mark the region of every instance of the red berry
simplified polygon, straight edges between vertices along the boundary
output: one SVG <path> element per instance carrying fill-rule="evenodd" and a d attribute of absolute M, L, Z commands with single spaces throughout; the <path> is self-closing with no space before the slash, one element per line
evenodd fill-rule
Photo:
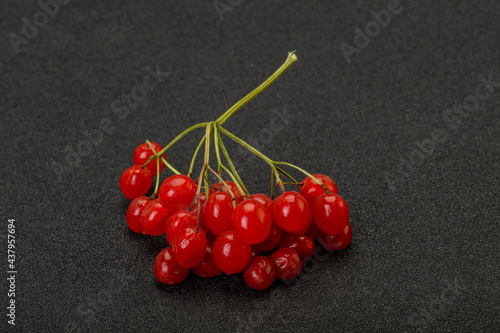
<path fill-rule="evenodd" d="M 221 234 L 214 243 L 213 252 L 214 261 L 219 269 L 220 269 L 228 275 L 237 273 L 242 271 L 248 264 L 250 262 L 252 249 L 250 245 L 246 243 L 233 231 L 226 231 Z"/>
<path fill-rule="evenodd" d="M 174 285 L 179 283 L 183 281 L 187 276 L 189 272 L 189 269 L 184 268 L 179 265 L 175 257 L 172 247 L 168 247 L 160 252 L 157 256 L 154 262 L 154 274 L 158 281 L 170 285 Z"/>
<path fill-rule="evenodd" d="M 338 234 L 332 235 L 326 234 L 320 231 L 318 235 L 318 239 L 320 243 L 324 248 L 328 250 L 332 250 L 336 251 L 345 249 L 350 243 L 352 239 L 352 229 L 350 223 L 348 223 L 341 232 L 337 233 Z"/>
<path fill-rule="evenodd" d="M 230 181 L 225 181 L 225 182 L 229 188 L 236 198 L 236 204 L 242 202 L 244 198 L 244 194 L 239 191 L 238 188 L 234 182 Z M 222 186 L 217 182 L 210 188 L 209 193 L 209 197 L 218 191 L 229 193 L 226 186 L 222 184 Z"/>
<path fill-rule="evenodd" d="M 245 200 L 237 205 L 234 210 L 232 217 L 232 227 L 235 232 L 239 234 L 246 243 L 251 244 L 256 244 L 265 240 L 269 234 L 271 227 L 271 218 L 268 210 L 264 205 L 257 201 L 253 200 Z"/>
<path fill-rule="evenodd" d="M 159 202 L 157 198 L 149 202 L 145 207 L 141 215 L 141 222 L 143 233 L 149 235 L 153 236 L 157 236 L 161 235 L 165 233 L 166 227 L 166 223 L 172 212 L 162 206 Z"/>
<path fill-rule="evenodd" d="M 121 176 L 119 184 L 122 191 L 126 198 L 130 199 L 134 199 L 147 193 L 151 187 L 153 179 L 150 170 L 146 168 L 142 168 L 138 165 L 134 165 L 125 170 Z"/>
<path fill-rule="evenodd" d="M 256 193 L 249 196 L 248 199 L 252 199 L 260 202 L 261 203 L 269 210 L 270 206 L 274 203 L 273 202 L 267 195 L 260 193 Z"/>
<path fill-rule="evenodd" d="M 302 262 L 304 262 L 314 256 L 315 250 L 315 246 L 314 239 L 310 237 L 306 236 L 293 234 L 289 233 L 283 234 L 283 236 L 279 245 L 280 248 L 289 248 L 294 249 L 297 253 Z"/>
<path fill-rule="evenodd" d="M 203 277 L 207 277 L 207 278 L 216 276 L 221 274 L 222 272 L 216 265 L 213 258 L 213 248 L 214 242 L 209 240 L 207 244 L 206 252 L 202 261 L 197 265 L 192 268 L 194 273 L 199 276 Z"/>
<path fill-rule="evenodd" d="M 134 199 L 130 204 L 127 210 L 126 217 L 127 224 L 131 230 L 137 233 L 143 233 L 141 221 L 141 215 L 146 205 L 148 204 L 149 200 L 146 196 L 141 196 Z"/>
<path fill-rule="evenodd" d="M 196 233 L 196 228 L 188 227 L 179 231 L 174 239 L 172 246 L 179 265 L 185 268 L 190 268 L 199 264 L 205 256 L 207 244 L 207 238 L 205 233 L 201 228 Z"/>
<path fill-rule="evenodd" d="M 254 245 L 254 246 L 257 250 L 264 251 L 269 251 L 275 248 L 279 243 L 282 237 L 283 232 L 281 228 L 278 227 L 276 223 L 272 220 L 271 227 L 269 234 L 265 240 L 259 243 Z"/>
<path fill-rule="evenodd" d="M 146 142 L 137 147 L 134 153 L 133 159 L 135 165 L 141 165 L 145 164 L 154 153 L 150 146 Z M 157 159 L 155 158 L 144 167 L 150 170 L 153 177 L 157 175 Z M 158 143 L 152 142 L 151 143 L 157 154 L 163 149 Z M 165 165 L 160 159 L 160 172 L 162 171 Z"/>
<path fill-rule="evenodd" d="M 292 249 L 288 248 L 280 248 L 273 253 L 270 257 L 276 268 L 276 278 L 284 280 L 291 279 L 297 277 L 300 273 L 302 269 L 302 263 L 296 251 Z"/>
<path fill-rule="evenodd" d="M 300 193 L 289 191 L 284 193 L 279 197 L 277 198 L 272 207 L 274 220 L 280 228 L 288 232 L 292 232 L 301 230 L 305 226 L 308 221 L 310 208 L 305 198 Z"/>
<path fill-rule="evenodd" d="M 289 233 L 297 234 L 299 235 L 303 235 L 308 231 L 311 226 L 313 218 L 313 214 L 312 209 L 313 208 L 309 207 L 309 213 L 308 218 L 306 223 L 300 230 L 294 231 L 290 231 Z"/>
<path fill-rule="evenodd" d="M 159 189 L 158 198 L 164 207 L 174 212 L 179 210 L 186 209 L 190 207 L 195 197 L 196 197 L 197 187 L 194 181 L 185 175 L 173 175 L 163 181 Z"/>
<path fill-rule="evenodd" d="M 309 177 L 307 177 L 302 181 L 303 185 L 299 187 L 301 193 L 306 199 L 310 205 L 313 205 L 317 197 L 322 194 L 326 192 L 316 181 Z M 334 181 L 329 177 L 325 175 L 319 174 L 313 174 L 313 176 L 323 183 L 328 190 L 332 193 L 338 193 L 337 187 Z"/>
<path fill-rule="evenodd" d="M 166 237 L 169 244 L 173 244 L 173 241 L 178 232 L 184 228 L 188 227 L 192 227 L 196 228 L 197 221 L 197 217 L 193 213 L 184 210 L 180 210 L 172 214 L 168 219 L 166 223 Z"/>
<path fill-rule="evenodd" d="M 334 235 L 340 232 L 347 225 L 349 218 L 349 209 L 347 203 L 338 194 L 332 193 L 328 194 L 324 193 L 317 198 L 313 206 L 314 219 L 319 230 L 330 235 Z"/>
<path fill-rule="evenodd" d="M 222 192 L 217 192 L 209 197 L 203 209 L 204 217 L 204 221 L 209 230 L 217 236 L 225 231 L 231 230 L 232 226 L 232 217 L 234 209 L 231 197 L 228 193 Z"/>
<path fill-rule="evenodd" d="M 268 258 L 264 256 L 260 256 L 253 259 L 251 264 L 246 270 L 244 274 L 244 279 L 248 286 L 254 289 L 258 290 L 262 290 L 266 289 L 271 286 L 274 281 L 276 274 L 276 269 L 272 261 Z"/>

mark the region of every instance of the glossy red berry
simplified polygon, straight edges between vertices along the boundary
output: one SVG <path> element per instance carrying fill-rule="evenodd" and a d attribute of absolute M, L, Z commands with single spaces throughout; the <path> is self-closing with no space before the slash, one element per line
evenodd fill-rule
<path fill-rule="evenodd" d="M 242 202 L 244 198 L 244 194 L 239 191 L 238 188 L 234 182 L 230 181 L 225 181 L 225 182 L 231 191 L 234 195 L 236 199 L 236 204 Z M 218 181 L 210 188 L 209 192 L 209 196 L 219 191 L 229 193 L 226 186 L 224 185 L 221 186 Z"/>
<path fill-rule="evenodd" d="M 322 232 L 319 232 L 318 237 L 319 242 L 325 249 L 330 250 L 336 251 L 345 249 L 351 242 L 352 238 L 352 229 L 350 223 L 348 223 L 341 232 L 337 233 L 338 234 L 332 235 L 326 234 Z"/>
<path fill-rule="evenodd" d="M 190 212 L 184 210 L 180 210 L 172 214 L 168 219 L 166 223 L 166 237 L 169 244 L 172 244 L 174 239 L 178 232 L 184 228 L 188 227 L 192 227 L 196 228 L 197 220 L 196 215 Z"/>
<path fill-rule="evenodd" d="M 142 168 L 138 165 L 134 165 L 124 171 L 120 179 L 120 187 L 125 197 L 132 200 L 147 193 L 151 187 L 153 179 L 150 170 L 146 168 Z"/>
<path fill-rule="evenodd" d="M 192 268 L 193 272 L 197 275 L 203 277 L 207 277 L 207 278 L 216 276 L 221 274 L 222 272 L 217 266 L 214 261 L 213 256 L 213 247 L 214 241 L 207 241 L 207 245 L 206 252 L 202 261 L 197 265 Z"/>
<path fill-rule="evenodd" d="M 324 193 L 317 198 L 313 206 L 314 219 L 319 230 L 327 234 L 334 235 L 338 233 L 344 229 L 348 222 L 349 218 L 349 209 L 347 203 L 338 194 L 332 193 L 328 194 Z"/>
<path fill-rule="evenodd" d="M 254 289 L 258 290 L 262 290 L 266 289 L 270 287 L 274 281 L 276 274 L 276 269 L 273 262 L 268 258 L 264 256 L 258 256 L 252 260 L 251 264 L 246 270 L 244 274 L 244 279 L 248 286 Z"/>
<path fill-rule="evenodd" d="M 276 278 L 284 280 L 291 279 L 297 277 L 300 273 L 302 269 L 302 263 L 296 251 L 292 249 L 288 248 L 280 248 L 273 253 L 270 257 L 276 268 Z"/>
<path fill-rule="evenodd" d="M 190 268 L 199 264 L 205 256 L 207 244 L 207 238 L 205 233 L 201 228 L 197 232 L 195 227 L 188 227 L 179 231 L 174 239 L 172 246 L 177 260 L 180 265 L 185 268 Z"/>
<path fill-rule="evenodd" d="M 180 283 L 188 276 L 189 270 L 179 265 L 175 257 L 172 247 L 168 247 L 160 252 L 157 256 L 154 262 L 154 274 L 158 281 L 162 283 L 170 285 L 174 285 Z"/>
<path fill-rule="evenodd" d="M 246 243 L 233 231 L 226 231 L 221 234 L 214 243 L 213 252 L 214 261 L 219 269 L 220 269 L 228 275 L 237 273 L 242 271 L 248 264 L 250 262 L 252 249 L 250 245 Z"/>
<path fill-rule="evenodd" d="M 153 236 L 157 236 L 161 235 L 165 233 L 166 227 L 166 223 L 172 212 L 162 206 L 159 202 L 157 198 L 149 202 L 145 207 L 141 215 L 141 222 L 143 233 L 149 235 Z"/>
<path fill-rule="evenodd" d="M 284 193 L 279 197 L 277 198 L 272 207 L 274 220 L 282 230 L 289 232 L 299 231 L 305 226 L 309 219 L 310 209 L 309 205 L 304 197 L 300 193 L 289 191 Z"/>
<path fill-rule="evenodd" d="M 213 234 L 218 235 L 224 232 L 232 229 L 232 217 L 234 209 L 233 204 L 231 197 L 228 193 L 222 192 L 216 192 L 209 197 L 203 209 L 204 217 L 204 222 L 207 227 Z"/>
<path fill-rule="evenodd" d="M 277 224 L 273 221 L 272 220 L 270 232 L 265 240 L 259 243 L 254 245 L 255 248 L 260 251 L 269 251 L 277 247 L 281 240 L 283 232 L 283 230 L 277 226 Z"/>
<path fill-rule="evenodd" d="M 193 202 L 194 198 L 196 197 L 197 187 L 194 181 L 185 175 L 173 175 L 163 181 L 159 189 L 158 198 L 164 207 L 174 212 L 180 210 L 189 208 Z"/>
<path fill-rule="evenodd" d="M 234 210 L 232 217 L 232 227 L 235 232 L 239 234 L 244 241 L 249 244 L 256 244 L 265 240 L 269 234 L 271 227 L 271 218 L 268 210 L 264 205 L 257 201 L 253 200 L 245 200 L 237 205 Z"/>
<path fill-rule="evenodd" d="M 261 203 L 269 210 L 271 205 L 273 204 L 273 202 L 267 195 L 260 193 L 256 193 L 249 196 L 248 199 L 250 199 L 258 201 Z"/>
<path fill-rule="evenodd" d="M 313 238 L 307 236 L 288 233 L 283 235 L 283 236 L 279 245 L 280 248 L 289 248 L 294 249 L 297 253 L 302 262 L 304 262 L 314 256 L 315 250 L 315 243 Z"/>
<path fill-rule="evenodd" d="M 308 231 L 312 224 L 313 218 L 313 214 L 312 209 L 309 205 L 309 213 L 308 217 L 307 222 L 302 228 L 296 231 L 289 231 L 289 233 L 297 234 L 299 235 L 303 235 Z"/>
<path fill-rule="evenodd" d="M 141 165 L 145 164 L 154 153 L 150 146 L 146 143 L 142 143 L 144 144 L 139 145 L 134 152 L 133 160 L 135 165 Z M 153 177 L 157 175 L 157 159 L 155 158 L 144 167 L 150 170 Z M 152 142 L 151 143 L 157 154 L 163 149 L 158 143 Z M 160 159 L 160 173 L 165 166 L 165 165 Z"/>
<path fill-rule="evenodd" d="M 317 197 L 322 194 L 326 192 L 316 181 L 309 177 L 307 177 L 302 181 L 303 185 L 299 187 L 301 193 L 306 199 L 310 205 L 313 205 Z M 313 174 L 313 176 L 323 183 L 326 188 L 332 193 L 338 193 L 337 187 L 334 181 L 329 177 L 325 175 L 319 174 Z"/>
<path fill-rule="evenodd" d="M 133 231 L 137 233 L 143 233 L 141 221 L 141 215 L 145 207 L 149 203 L 149 199 L 145 196 L 141 196 L 134 199 L 130 204 L 127 210 L 126 217 L 127 224 L 129 228 Z"/>

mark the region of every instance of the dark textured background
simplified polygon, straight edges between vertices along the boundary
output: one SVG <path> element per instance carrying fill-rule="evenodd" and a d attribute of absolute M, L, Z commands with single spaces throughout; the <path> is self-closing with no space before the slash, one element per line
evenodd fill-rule
<path fill-rule="evenodd" d="M 16 218 L 17 310 L 16 327 L 8 330 L 60 332 L 131 331 L 355 331 L 494 331 L 500 328 L 499 260 L 500 90 L 500 3 L 496 1 L 402 1 L 403 10 L 348 64 L 338 44 L 353 43 L 355 30 L 373 19 L 369 11 L 387 9 L 387 1 L 243 1 L 224 14 L 221 22 L 211 1 L 70 1 L 15 53 L 7 34 L 21 32 L 23 16 L 31 20 L 41 8 L 35 1 L 1 1 L 0 12 L 1 230 L 2 278 L 2 327 L 6 327 L 7 286 L 5 278 L 7 218 Z M 350 207 L 354 237 L 350 249 L 334 254 L 319 253 L 302 276 L 291 283 L 277 283 L 265 292 L 253 292 L 238 275 L 205 280 L 192 275 L 179 286 L 163 286 L 155 281 L 151 265 L 167 240 L 132 234 L 124 223 L 127 204 L 118 187 L 119 176 L 132 162 L 133 149 L 147 138 L 165 145 L 180 131 L 197 122 L 214 119 L 259 84 L 281 64 L 290 50 L 297 50 L 299 61 L 269 88 L 227 122 L 227 129 L 258 145 L 267 156 L 332 176 Z M 148 65 L 171 74 L 121 120 L 111 109 L 113 102 L 143 82 Z M 236 164 L 252 192 L 268 192 L 269 172 L 264 164 L 231 146 Z M 462 103 L 481 83 L 481 76 L 496 82 L 495 91 L 473 112 L 445 116 L 446 110 Z M 202 134 L 197 132 L 174 147 L 167 158 L 186 173 L 191 152 Z M 95 130 L 104 117 L 115 127 L 97 145 L 86 146 L 83 132 Z M 423 158 L 414 154 L 416 146 L 441 128 L 447 135 Z M 276 112 L 287 114 L 287 124 L 275 132 L 267 130 Z M 398 175 L 394 187 L 389 186 L 388 175 Z M 68 158 L 71 149 L 82 155 Z"/>

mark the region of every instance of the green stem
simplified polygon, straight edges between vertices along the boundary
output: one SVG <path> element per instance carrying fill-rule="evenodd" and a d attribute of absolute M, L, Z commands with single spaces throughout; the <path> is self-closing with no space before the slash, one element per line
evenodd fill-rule
<path fill-rule="evenodd" d="M 276 166 L 277 170 L 283 174 L 287 177 L 292 181 L 295 183 L 298 183 L 295 179 L 282 169 L 281 168 Z"/>
<path fill-rule="evenodd" d="M 162 155 L 161 159 L 164 164 L 173 172 L 178 175 L 181 174 L 179 171 L 174 168 L 171 164 L 167 162 L 165 158 Z"/>
<path fill-rule="evenodd" d="M 150 199 L 155 198 L 158 192 L 159 184 L 160 176 L 159 178 L 160 170 L 160 162 L 158 156 L 157 158 L 157 172 L 155 188 L 154 192 L 150 198 Z"/>
<path fill-rule="evenodd" d="M 205 134 L 200 141 L 198 145 L 192 158 L 192 159 L 189 170 L 187 176 L 190 177 L 192 176 L 192 172 L 194 167 L 194 165 L 197 155 L 199 151 L 203 145 L 206 139 L 206 138 Z"/>
<path fill-rule="evenodd" d="M 225 188 L 231 196 L 233 203 L 233 207 L 237 206 L 236 205 L 236 197 L 235 195 L 227 184 L 218 173 L 213 170 L 208 164 L 207 166 L 207 170 L 211 171 L 217 177 L 219 181 L 219 190 L 220 188 L 224 189 Z"/>
<path fill-rule="evenodd" d="M 223 143 L 220 133 L 218 131 L 218 138 L 217 138 L 224 155 L 234 175 L 245 192 L 247 198 L 250 194 L 240 177 L 234 165 L 231 160 L 227 151 Z"/>
<path fill-rule="evenodd" d="M 297 59 L 294 51 L 289 53 L 287 59 L 270 77 L 250 93 L 242 99 L 235 104 L 216 120 L 217 123 L 221 125 L 230 117 L 243 106 L 263 91 L 291 66 Z"/>
<path fill-rule="evenodd" d="M 198 182 L 196 195 L 191 206 L 192 208 L 196 202 L 197 200 L 199 203 L 199 199 L 201 191 L 201 186 L 202 180 L 207 166 L 205 163 L 202 167 L 200 174 L 198 178 Z M 196 230 L 197 234 L 199 231 L 200 221 L 199 217 L 198 217 Z"/>
<path fill-rule="evenodd" d="M 211 134 L 212 122 L 208 122 L 210 123 L 207 123 L 206 128 L 205 139 L 206 137 L 205 143 L 204 162 L 204 164 L 208 165 L 209 163 L 210 144 L 211 140 Z"/>
<path fill-rule="evenodd" d="M 198 178 L 198 182 L 196 195 L 191 206 L 192 207 L 200 197 L 202 180 L 203 182 L 209 162 L 210 139 L 211 130 L 212 124 L 212 122 L 208 122 L 210 123 L 206 123 L 206 129 L 205 138 L 209 138 L 205 140 L 205 148 L 204 163 L 201 169 L 200 174 Z M 196 232 L 199 232 L 200 220 L 198 219 L 197 223 Z M 205 191 L 207 191 L 207 185 L 208 187 L 206 180 L 205 181 Z"/>
<path fill-rule="evenodd" d="M 151 149 L 155 155 L 157 160 L 157 172 L 155 189 L 153 193 L 150 197 L 150 199 L 152 199 L 156 197 L 159 186 L 159 182 L 160 176 L 159 178 L 160 170 L 160 165 L 159 156 L 156 152 L 152 144 L 149 140 L 146 140 L 146 142 Z"/>
<path fill-rule="evenodd" d="M 146 140 L 146 142 L 152 150 L 155 155 L 156 157 L 157 155 L 157 175 L 159 175 L 160 174 L 159 169 L 160 164 L 158 160 L 160 155 L 159 153 L 158 155 L 153 146 L 149 140 Z M 171 164 L 167 162 L 165 158 L 162 156 L 161 155 L 161 160 L 170 170 L 176 174 L 180 174 L 180 172 L 175 169 Z M 159 179 L 157 179 L 157 183 L 156 188 L 154 193 L 156 194 L 157 192 Z M 148 160 L 148 162 L 146 164 L 150 162 Z"/>
<path fill-rule="evenodd" d="M 208 199 L 209 195 L 209 188 L 210 190 L 208 179 L 208 173 L 206 169 L 205 168 L 204 177 L 204 184 L 205 198 Z"/>
<path fill-rule="evenodd" d="M 208 122 L 204 122 L 192 126 L 185 130 L 181 133 L 159 152 L 158 155 L 162 155 L 171 147 L 178 141 L 187 134 L 193 130 L 198 128 L 207 126 Z M 146 166 L 154 157 L 154 155 L 149 158 L 149 160 L 142 166 Z"/>
<path fill-rule="evenodd" d="M 273 161 L 259 151 L 255 148 L 239 138 L 220 126 L 219 127 L 219 131 L 230 138 L 234 141 L 241 145 L 249 150 L 257 156 L 262 159 L 267 163 L 268 163 L 272 170 L 273 170 L 276 177 L 277 182 L 283 192 L 285 192 L 284 186 L 282 181 L 276 168 Z"/>
<path fill-rule="evenodd" d="M 275 165 L 285 165 L 296 169 L 300 171 L 312 179 L 317 183 L 324 189 L 326 193 L 330 193 L 330 192 L 320 180 L 319 180 L 311 174 L 297 166 L 294 165 L 286 162 L 276 162 L 276 161 L 272 163 Z"/>
<path fill-rule="evenodd" d="M 255 148 L 241 139 L 236 136 L 225 129 L 223 127 L 219 126 L 219 131 L 231 139 L 249 150 L 257 156 L 263 160 L 271 166 L 271 168 L 275 169 L 275 167 L 272 160 L 270 159 Z"/>
<path fill-rule="evenodd" d="M 231 170 L 227 169 L 224 165 L 221 165 L 221 166 L 228 174 L 232 180 L 235 184 L 238 189 L 239 192 L 245 197 L 247 197 L 244 191 L 238 181 L 235 177 L 230 171 Z"/>
<path fill-rule="evenodd" d="M 218 166 L 217 169 L 217 173 L 220 174 L 221 172 L 222 163 L 221 161 L 219 149 L 219 142 L 218 137 L 219 139 L 220 135 L 218 132 L 217 126 L 214 124 L 213 128 L 214 134 L 213 132 L 214 139 L 215 149 Z"/>
<path fill-rule="evenodd" d="M 274 200 L 275 196 L 274 195 L 274 173 L 272 169 L 271 176 L 271 200 L 275 201 Z"/>

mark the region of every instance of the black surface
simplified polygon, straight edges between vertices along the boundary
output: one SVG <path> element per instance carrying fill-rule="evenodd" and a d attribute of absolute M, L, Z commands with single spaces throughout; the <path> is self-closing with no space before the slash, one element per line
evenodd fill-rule
<path fill-rule="evenodd" d="M 370 331 L 495 331 L 500 329 L 499 281 L 500 69 L 500 3 L 496 1 L 402 1 L 403 10 L 348 63 L 339 46 L 342 41 L 353 45 L 355 30 L 373 19 L 369 11 L 387 9 L 386 1 L 265 1 L 244 1 L 224 14 L 221 22 L 211 1 L 156 2 L 128 1 L 70 1 L 15 53 L 7 37 L 10 32 L 20 34 L 23 15 L 31 19 L 41 8 L 35 1 L 9 1 L 0 4 L 1 205 L 2 325 L 10 331 L 152 331 Z M 270 87 L 227 122 L 227 129 L 247 140 L 260 137 L 259 146 L 269 157 L 297 164 L 308 170 L 332 176 L 350 207 L 354 238 L 348 250 L 313 260 L 308 270 L 292 283 L 277 283 L 264 293 L 250 290 L 239 275 L 205 280 L 191 275 L 180 286 L 163 286 L 156 282 L 151 269 L 155 256 L 166 244 L 166 240 L 129 233 L 124 219 L 127 202 L 117 184 L 122 171 L 132 164 L 133 149 L 147 138 L 164 145 L 190 124 L 214 119 L 270 75 L 283 62 L 289 50 L 297 50 L 299 61 Z M 149 67 L 171 73 L 122 121 L 111 109 L 112 103 L 141 83 Z M 16 218 L 16 326 L 7 325 L 7 221 Z M 268 193 L 269 173 L 265 165 L 232 145 L 234 160 L 251 191 Z M 475 92 L 483 77 L 490 76 L 497 86 L 476 111 L 453 118 L 443 115 Z M 97 128 L 104 117 L 115 127 L 75 163 L 66 161 L 67 149 L 77 150 L 86 132 Z M 167 157 L 186 173 L 190 156 L 202 133 L 197 132 L 174 147 Z M 439 129 L 446 130 L 446 138 L 434 146 L 433 152 L 407 164 L 412 151 Z M 269 140 L 261 128 L 269 127 L 274 111 L 287 112 L 289 123 Z M 392 189 L 386 178 L 397 171 L 400 178 Z"/>

